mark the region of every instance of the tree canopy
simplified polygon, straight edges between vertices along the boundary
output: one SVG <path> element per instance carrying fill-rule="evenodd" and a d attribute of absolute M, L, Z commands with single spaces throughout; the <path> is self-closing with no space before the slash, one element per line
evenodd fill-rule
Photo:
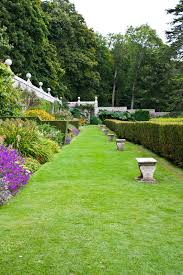
<path fill-rule="evenodd" d="M 124 34 L 109 34 L 106 38 L 87 27 L 84 19 L 76 10 L 74 5 L 67 0 L 15 0 L 11 1 L 1 0 L 0 5 L 0 59 L 4 60 L 9 56 L 13 61 L 12 71 L 24 78 L 27 72 L 31 72 L 33 83 L 37 85 L 40 80 L 44 83 L 44 88 L 51 87 L 53 95 L 62 97 L 66 100 L 76 100 L 79 95 L 84 100 L 93 100 L 94 96 L 99 96 L 99 106 L 128 106 L 128 108 L 151 108 L 164 111 L 169 110 L 181 109 L 183 105 L 180 99 L 182 95 L 182 50 L 183 36 L 182 31 L 183 21 L 183 1 L 180 0 L 176 7 L 167 12 L 174 14 L 175 18 L 172 24 L 172 29 L 168 32 L 169 44 L 164 43 L 150 26 L 144 25 L 137 27 L 130 26 Z"/>

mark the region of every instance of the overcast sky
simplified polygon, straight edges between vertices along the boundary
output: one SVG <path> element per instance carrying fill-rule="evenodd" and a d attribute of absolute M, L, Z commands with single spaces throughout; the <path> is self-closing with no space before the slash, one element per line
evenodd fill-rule
<path fill-rule="evenodd" d="M 166 14 L 166 9 L 170 8 L 174 8 L 178 2 L 178 0 L 69 0 L 76 5 L 76 10 L 84 17 L 88 26 L 101 33 L 104 35 L 108 33 L 125 33 L 126 29 L 129 25 L 137 26 L 148 23 L 152 28 L 156 29 L 158 34 L 165 40 L 165 32 L 169 27 L 168 23 L 172 21 L 172 16 Z"/>

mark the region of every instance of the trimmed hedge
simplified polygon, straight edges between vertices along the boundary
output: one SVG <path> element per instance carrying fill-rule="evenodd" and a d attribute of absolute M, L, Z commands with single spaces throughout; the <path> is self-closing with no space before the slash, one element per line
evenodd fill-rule
<path fill-rule="evenodd" d="M 139 144 L 143 145 L 154 152 L 172 161 L 183 168 L 183 123 L 166 123 L 144 122 L 124 122 L 116 120 L 105 120 L 105 123 L 108 128 L 112 130 L 117 134 L 119 138 L 125 138 L 130 141 Z"/>

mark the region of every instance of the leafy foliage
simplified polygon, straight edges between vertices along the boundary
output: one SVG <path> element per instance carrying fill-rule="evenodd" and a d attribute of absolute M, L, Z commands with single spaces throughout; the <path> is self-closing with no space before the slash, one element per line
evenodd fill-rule
<path fill-rule="evenodd" d="M 95 116 L 91 116 L 90 121 L 91 126 L 92 125 L 96 125 L 101 124 L 101 120 L 97 117 Z"/>
<path fill-rule="evenodd" d="M 63 141 L 64 135 L 60 130 L 56 129 L 57 128 L 48 124 L 40 124 L 42 125 L 38 125 L 39 132 L 43 135 L 42 136 L 50 139 L 56 142 L 60 145 L 61 145 Z"/>
<path fill-rule="evenodd" d="M 133 118 L 132 114 L 128 113 L 130 112 L 115 112 L 103 110 L 104 111 L 100 111 L 99 116 L 99 117 L 103 122 L 106 119 L 117 119 L 126 121 L 134 119 Z"/>
<path fill-rule="evenodd" d="M 171 47 L 165 44 L 148 24 L 137 27 L 130 26 L 125 34 L 114 34 L 104 37 L 88 28 L 83 18 L 76 10 L 74 5 L 67 0 L 46 0 L 42 1 L 20 0 L 9 1 L 1 0 L 0 5 L 0 58 L 4 59 L 9 55 L 13 60 L 12 70 L 17 74 L 25 74 L 29 71 L 32 75 L 32 82 L 38 86 L 38 81 L 42 81 L 45 87 L 51 87 L 53 95 L 62 96 L 67 107 L 67 100 L 75 100 L 79 96 L 84 100 L 93 100 L 95 95 L 99 95 L 99 105 L 104 106 L 110 106 L 112 100 L 112 105 L 119 106 L 126 106 L 132 109 L 155 109 L 159 111 L 183 110 L 183 96 L 182 62 L 181 58 L 182 52 L 182 0 L 179 0 L 179 5 L 167 12 L 174 14 L 175 18 L 172 24 L 172 28 L 168 35 Z M 10 112 L 9 102 L 3 111 L 5 115 Z M 49 111 L 49 106 L 40 103 L 42 109 Z M 35 103 L 32 98 L 31 104 L 35 109 Z M 177 58 L 172 60 L 172 51 Z"/>
<path fill-rule="evenodd" d="M 168 10 L 168 13 L 174 15 L 174 18 L 172 23 L 172 27 L 170 31 L 167 31 L 167 35 L 168 39 L 172 46 L 172 48 L 176 56 L 180 58 L 183 58 L 183 0 L 179 0 L 179 2 L 176 6 L 175 8 L 171 9 Z"/>
<path fill-rule="evenodd" d="M 0 63 L 0 116 L 2 116 L 15 115 L 20 114 L 21 104 L 21 92 L 18 90 L 13 88 L 12 83 L 13 85 L 12 76 L 12 72 L 4 64 Z"/>
<path fill-rule="evenodd" d="M 4 144 L 7 146 L 11 145 L 13 148 L 18 150 L 23 156 L 28 157 L 33 157 L 42 164 L 50 160 L 55 153 L 59 151 L 60 147 L 56 142 L 42 136 L 42 135 L 39 131 L 37 124 L 33 121 L 28 120 L 24 121 L 19 119 L 6 119 L 5 121 L 1 121 L 0 128 L 0 135 L 4 137 Z"/>

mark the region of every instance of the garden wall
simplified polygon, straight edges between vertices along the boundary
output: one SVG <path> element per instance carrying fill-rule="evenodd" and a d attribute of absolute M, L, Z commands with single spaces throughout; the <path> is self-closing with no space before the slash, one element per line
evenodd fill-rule
<path fill-rule="evenodd" d="M 157 122 L 127 122 L 109 119 L 105 121 L 106 126 L 112 130 L 117 134 L 119 138 L 125 138 L 130 141 L 139 144 L 143 145 L 154 152 L 172 161 L 183 168 L 183 123 L 173 123 L 169 122 L 165 123 Z"/>

